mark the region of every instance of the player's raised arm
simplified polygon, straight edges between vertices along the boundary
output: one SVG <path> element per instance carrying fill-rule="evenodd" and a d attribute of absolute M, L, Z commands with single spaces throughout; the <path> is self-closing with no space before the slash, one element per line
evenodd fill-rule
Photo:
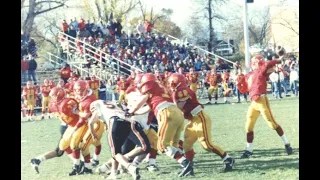
<path fill-rule="evenodd" d="M 129 113 L 135 114 L 135 112 L 141 108 L 147 101 L 149 97 L 149 96 L 148 92 L 147 94 L 141 95 L 141 99 L 138 101 L 137 101 L 136 105 L 133 106 L 129 111 Z"/>

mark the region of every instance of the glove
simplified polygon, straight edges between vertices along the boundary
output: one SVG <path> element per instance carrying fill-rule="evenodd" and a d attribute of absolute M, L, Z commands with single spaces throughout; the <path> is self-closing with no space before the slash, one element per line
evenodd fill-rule
<path fill-rule="evenodd" d="M 129 109 L 126 109 L 125 112 L 125 117 L 129 118 L 130 117 L 134 115 L 134 113 L 129 113 Z"/>

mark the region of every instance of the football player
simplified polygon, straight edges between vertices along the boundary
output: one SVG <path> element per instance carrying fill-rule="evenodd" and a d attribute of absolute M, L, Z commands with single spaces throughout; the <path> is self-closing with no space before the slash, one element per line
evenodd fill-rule
<path fill-rule="evenodd" d="M 178 148 L 178 143 L 180 139 L 181 132 L 183 131 L 184 125 L 184 118 L 180 110 L 173 102 L 171 97 L 166 88 L 162 87 L 157 81 L 156 77 L 152 73 L 147 73 L 142 76 L 140 80 L 137 80 L 137 87 L 142 95 L 141 97 L 135 106 L 129 110 L 129 114 L 135 114 L 143 105 L 143 104 L 147 103 L 154 113 L 158 122 L 159 127 L 158 134 L 158 143 L 157 147 L 159 152 L 165 152 L 165 154 L 171 158 L 176 159 L 177 161 L 183 168 L 179 176 L 184 176 L 188 175 L 192 172 L 193 168 L 193 163 L 187 160 L 180 152 Z"/>
<path fill-rule="evenodd" d="M 221 78 L 220 74 L 218 74 L 216 73 L 216 69 L 214 68 L 207 74 L 206 78 L 206 82 L 210 84 L 210 87 L 208 89 L 208 94 L 209 102 L 206 104 L 211 104 L 212 94 L 214 93 L 215 102 L 213 103 L 217 104 L 218 94 L 218 83 L 221 82 Z"/>
<path fill-rule="evenodd" d="M 96 80 L 96 76 L 94 75 L 92 75 L 90 80 L 88 81 L 89 87 L 93 92 L 93 93 L 96 97 L 98 100 L 99 96 L 99 92 L 100 82 L 97 78 Z"/>
<path fill-rule="evenodd" d="M 252 71 L 245 75 L 246 81 L 251 102 L 247 114 L 247 119 L 245 129 L 246 127 L 247 144 L 247 148 L 241 156 L 241 158 L 249 158 L 253 153 L 253 147 L 252 143 L 254 138 L 254 126 L 260 114 L 267 122 L 270 128 L 274 129 L 281 138 L 285 146 L 286 151 L 288 155 L 292 154 L 293 152 L 292 148 L 280 125 L 276 122 L 274 117 L 271 111 L 270 104 L 267 95 L 267 80 L 269 76 L 273 71 L 273 68 L 276 64 L 281 63 L 281 60 L 277 60 L 265 61 L 262 55 L 255 55 L 251 60 L 251 65 Z"/>
<path fill-rule="evenodd" d="M 228 87 L 230 75 L 229 72 L 225 72 L 221 75 L 222 81 L 222 85 L 224 92 L 223 91 L 224 99 L 224 103 L 230 103 L 227 99 L 227 98 L 231 92 L 231 89 Z"/>
<path fill-rule="evenodd" d="M 32 158 L 30 162 L 32 166 L 37 173 L 39 173 L 39 166 L 41 162 L 57 157 L 61 157 L 64 153 L 66 150 L 66 154 L 73 159 L 72 156 L 72 150 L 68 146 L 65 150 L 61 150 L 59 147 L 60 141 L 62 139 L 63 135 L 68 127 L 67 123 L 63 122 L 71 118 L 71 119 L 76 118 L 78 118 L 77 115 L 66 113 L 70 116 L 62 116 L 60 128 L 60 134 L 61 136 L 58 145 L 55 150 L 49 151 L 35 158 Z M 60 104 L 65 97 L 65 93 L 63 89 L 53 88 L 51 91 L 50 96 L 54 98 L 53 99 L 50 103 L 49 107 L 51 112 L 57 112 L 58 114 L 58 104 Z"/>
<path fill-rule="evenodd" d="M 210 116 L 204 112 L 204 106 L 201 104 L 199 102 L 194 91 L 187 87 L 185 77 L 177 73 L 173 73 L 169 78 L 169 83 L 173 93 L 172 96 L 174 102 L 181 110 L 184 114 L 184 118 L 189 121 L 184 133 L 183 149 L 185 153 L 186 158 L 192 163 L 195 153 L 193 149 L 193 145 L 197 140 L 201 143 L 202 147 L 206 150 L 214 153 L 220 156 L 225 165 L 224 171 L 228 171 L 232 170 L 235 160 L 231 157 L 220 147 L 213 143 L 211 133 L 211 125 L 212 125 Z"/>
<path fill-rule="evenodd" d="M 190 72 L 186 74 L 186 77 L 188 81 L 190 89 L 196 93 L 197 91 L 198 82 L 199 74 L 196 72 L 195 71 L 193 67 L 191 67 L 190 70 Z"/>
<path fill-rule="evenodd" d="M 248 89 L 247 84 L 246 82 L 245 84 L 245 77 L 243 73 L 242 72 L 241 68 L 240 68 L 237 70 L 238 72 L 236 76 L 236 81 L 235 79 L 237 94 L 238 99 L 237 103 L 240 103 L 240 95 L 243 94 L 245 100 L 247 103 L 247 90 L 248 92 L 247 87 Z"/>
<path fill-rule="evenodd" d="M 131 83 L 126 80 L 124 75 L 122 75 L 121 77 L 120 75 L 120 79 L 117 83 L 117 88 L 116 88 L 118 92 L 119 96 L 119 104 L 122 104 L 122 102 L 125 98 L 126 94 L 125 92 L 130 85 L 130 84 Z"/>
<path fill-rule="evenodd" d="M 134 80 L 136 75 L 135 71 L 132 71 L 130 76 L 125 80 L 131 84 L 129 85 L 133 85 L 134 84 Z M 138 72 L 139 72 L 139 71 L 138 70 Z"/>
<path fill-rule="evenodd" d="M 23 94 L 24 103 L 27 107 L 27 109 L 28 121 L 33 120 L 33 114 L 34 108 L 36 101 L 36 97 L 37 91 L 36 87 L 33 86 L 31 81 L 27 81 L 27 83 L 26 87 L 24 87 L 23 91 L 22 95 Z"/>
<path fill-rule="evenodd" d="M 99 119 L 102 119 L 106 124 L 109 129 L 108 134 L 109 147 L 110 146 L 113 159 L 112 164 L 111 173 L 108 179 L 115 179 L 116 177 L 119 164 L 127 169 L 134 179 L 140 179 L 139 169 L 135 163 L 129 163 L 129 160 L 134 158 L 134 157 L 148 153 L 150 150 L 150 144 L 148 139 L 143 131 L 142 123 L 133 120 L 133 121 L 125 117 L 126 108 L 121 105 L 109 102 L 104 104 L 102 100 L 98 100 L 91 104 L 90 108 L 92 115 L 89 121 L 90 126 Z M 121 147 L 128 138 L 138 146 L 134 149 L 126 154 L 121 154 Z M 91 131 L 93 137 L 95 137 L 94 131 Z M 147 109 L 141 111 L 146 111 L 150 107 L 146 106 Z M 92 127 L 89 128 L 92 129 Z"/>
<path fill-rule="evenodd" d="M 155 75 L 160 84 L 165 87 L 166 83 L 165 85 L 165 75 L 160 73 L 160 70 L 156 70 L 155 73 Z"/>
<path fill-rule="evenodd" d="M 49 107 L 49 103 L 50 99 L 49 95 L 51 88 L 50 84 L 49 86 L 49 81 L 48 79 L 44 79 L 44 85 L 40 86 L 40 91 L 42 95 L 42 114 L 41 118 L 43 121 L 45 113 L 47 108 L 48 108 L 48 110 L 49 111 L 48 105 Z M 48 116 L 49 120 L 50 118 L 50 114 Z M 47 112 L 49 113 L 51 112 L 49 112 Z"/>
<path fill-rule="evenodd" d="M 80 152 L 81 148 L 80 145 L 80 141 L 82 141 L 88 129 L 88 124 L 87 126 L 88 118 L 91 118 L 90 104 L 95 101 L 98 100 L 93 93 L 93 92 L 89 87 L 88 83 L 84 80 L 77 80 L 75 83 L 73 88 L 75 97 L 76 99 L 79 103 L 79 108 L 75 110 L 75 114 L 79 114 L 79 120 L 75 126 L 72 129 L 69 135 L 69 136 L 74 138 L 70 145 L 74 155 L 75 161 L 77 164 L 80 160 Z M 83 172 L 91 174 L 92 172 L 91 165 L 90 152 L 88 151 L 84 151 L 83 153 L 85 163 L 85 167 Z M 97 144 L 95 152 L 96 154 L 100 154 L 101 148 L 101 144 Z M 102 126 L 102 125 L 97 124 L 99 130 L 100 130 Z M 98 159 L 98 156 L 94 157 Z"/>

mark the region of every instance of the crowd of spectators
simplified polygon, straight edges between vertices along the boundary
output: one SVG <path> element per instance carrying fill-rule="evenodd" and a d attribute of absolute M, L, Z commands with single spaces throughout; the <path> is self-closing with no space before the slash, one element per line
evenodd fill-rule
<path fill-rule="evenodd" d="M 129 71 L 137 68 L 141 69 L 145 72 L 154 72 L 157 70 L 163 71 L 177 72 L 180 67 L 183 68 L 184 72 L 188 72 L 191 67 L 194 67 L 197 72 L 205 69 L 209 70 L 213 64 L 219 70 L 229 69 L 230 67 L 221 60 L 215 60 L 205 54 L 201 54 L 198 50 L 189 45 L 173 43 L 164 34 L 154 33 L 152 30 L 153 26 L 147 19 L 143 25 L 140 20 L 133 30 L 124 31 L 120 22 L 117 19 L 109 20 L 107 24 L 102 21 L 94 22 L 82 19 L 81 18 L 79 23 L 75 18 L 70 20 L 69 25 L 64 19 L 62 23 L 62 31 L 72 37 L 76 38 L 76 44 L 77 52 L 82 56 L 86 54 L 86 58 L 89 62 L 84 66 L 89 68 L 93 65 L 99 66 L 100 55 L 103 63 L 102 67 L 109 66 L 113 66 L 113 69 L 117 69 L 118 66 L 116 58 L 123 62 L 120 66 L 120 71 L 129 75 Z M 95 48 L 87 48 L 94 52 L 88 51 L 84 52 L 83 43 L 84 42 Z M 61 37 L 61 41 L 65 41 L 67 37 Z"/>

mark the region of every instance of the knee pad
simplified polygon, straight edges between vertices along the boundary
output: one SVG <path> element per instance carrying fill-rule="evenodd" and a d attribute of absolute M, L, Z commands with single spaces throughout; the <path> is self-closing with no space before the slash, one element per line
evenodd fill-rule
<path fill-rule="evenodd" d="M 174 158 L 175 155 L 178 151 L 178 149 L 172 146 L 168 146 L 167 148 L 166 146 L 165 153 L 166 155 L 172 158 Z"/>
<path fill-rule="evenodd" d="M 57 157 L 61 157 L 64 153 L 64 151 L 59 149 L 59 148 L 58 146 L 55 150 L 55 151 L 57 155 Z"/>

